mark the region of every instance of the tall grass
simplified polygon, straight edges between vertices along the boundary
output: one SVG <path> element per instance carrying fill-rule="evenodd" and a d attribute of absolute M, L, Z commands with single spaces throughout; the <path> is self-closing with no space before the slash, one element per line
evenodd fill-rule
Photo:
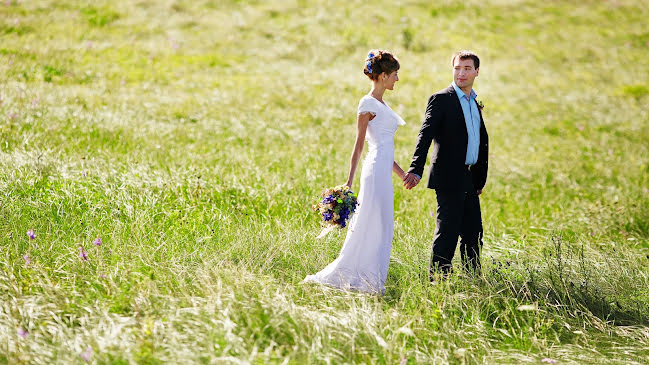
<path fill-rule="evenodd" d="M 354 1 L 329 3 L 208 1 L 10 1 L 0 6 L 0 363 L 447 363 L 565 362 L 570 363 L 644 363 L 649 355 L 649 146 L 649 62 L 646 57 L 648 3 L 644 1 L 502 1 L 369 3 Z M 450 83 L 449 55 L 456 49 L 472 48 L 483 58 L 476 89 L 486 106 L 484 113 L 492 142 L 489 180 L 481 201 L 485 231 L 482 274 L 473 278 L 459 272 L 439 285 L 429 285 L 426 274 L 434 225 L 435 195 L 423 187 L 406 192 L 395 177 L 395 235 L 386 295 L 377 297 L 300 284 L 303 277 L 322 268 L 338 255 L 344 231 L 316 241 L 319 221 L 309 208 L 322 188 L 343 182 L 353 141 L 356 103 L 370 86 L 360 71 L 366 50 L 379 47 L 393 50 L 401 60 L 400 83 L 385 99 L 408 123 L 397 132 L 395 159 L 407 167 L 428 95 Z"/>

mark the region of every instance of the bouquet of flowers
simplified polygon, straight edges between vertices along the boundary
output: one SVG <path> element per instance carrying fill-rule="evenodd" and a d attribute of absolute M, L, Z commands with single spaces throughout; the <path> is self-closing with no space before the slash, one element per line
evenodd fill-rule
<path fill-rule="evenodd" d="M 342 185 L 324 190 L 321 195 L 321 199 L 312 208 L 321 215 L 323 230 L 319 237 L 325 236 L 331 230 L 336 227 L 344 228 L 355 211 L 358 204 L 356 194 L 352 192 L 348 186 Z"/>

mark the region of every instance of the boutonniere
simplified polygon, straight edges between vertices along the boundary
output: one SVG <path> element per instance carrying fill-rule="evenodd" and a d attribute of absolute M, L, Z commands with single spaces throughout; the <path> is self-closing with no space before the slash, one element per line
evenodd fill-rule
<path fill-rule="evenodd" d="M 475 101 L 480 110 L 482 111 L 484 108 L 485 107 L 483 102 L 481 100 L 475 99 Z"/>

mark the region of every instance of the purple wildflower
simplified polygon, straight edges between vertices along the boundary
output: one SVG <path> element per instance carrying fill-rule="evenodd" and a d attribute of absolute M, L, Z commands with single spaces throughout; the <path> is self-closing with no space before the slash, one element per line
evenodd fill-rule
<path fill-rule="evenodd" d="M 108 276 L 103 273 L 100 273 L 99 278 L 102 279 L 106 279 L 107 277 Z"/>
<path fill-rule="evenodd" d="M 169 39 L 172 49 L 177 50 L 179 47 L 179 45 L 173 37 L 170 37 Z"/>
<path fill-rule="evenodd" d="M 92 349 L 89 345 L 86 350 L 80 354 L 80 356 L 85 362 L 89 362 L 92 357 L 93 353 Z"/>
<path fill-rule="evenodd" d="M 27 231 L 27 234 L 30 240 L 34 240 L 36 236 L 35 235 L 35 231 L 32 229 L 31 229 Z"/>
<path fill-rule="evenodd" d="M 88 261 L 88 255 L 86 251 L 80 245 L 79 250 L 79 255 L 82 260 L 87 261 Z"/>
<path fill-rule="evenodd" d="M 547 363 L 554 364 L 558 362 L 557 360 L 549 358 L 544 358 L 540 361 L 543 363 Z"/>
<path fill-rule="evenodd" d="M 102 242 L 102 241 L 101 237 L 97 237 L 93 242 L 93 244 L 97 246 L 101 246 Z"/>
<path fill-rule="evenodd" d="M 15 113 L 9 113 L 9 119 L 13 120 L 13 119 L 17 118 L 18 115 Z"/>
<path fill-rule="evenodd" d="M 328 213 L 323 213 L 323 217 L 325 221 L 328 221 L 332 219 L 334 214 L 326 212 Z"/>
<path fill-rule="evenodd" d="M 22 338 L 24 339 L 25 337 L 26 339 L 29 334 L 29 332 L 23 328 L 22 327 L 18 329 L 18 335 Z"/>
<path fill-rule="evenodd" d="M 32 262 L 28 254 L 24 255 L 23 257 L 25 261 L 25 266 L 29 266 Z"/>
<path fill-rule="evenodd" d="M 87 174 L 84 170 L 81 174 L 83 178 L 84 176 L 84 178 L 87 177 Z"/>

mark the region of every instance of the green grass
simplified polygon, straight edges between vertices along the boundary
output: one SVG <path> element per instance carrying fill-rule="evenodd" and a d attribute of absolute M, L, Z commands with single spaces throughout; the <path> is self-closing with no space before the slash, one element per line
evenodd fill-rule
<path fill-rule="evenodd" d="M 565 363 L 644 363 L 649 356 L 649 70 L 646 1 L 447 1 L 427 2 L 181 1 L 10 1 L 0 6 L 0 363 L 84 363 L 81 353 L 97 364 L 218 363 L 539 363 L 545 358 Z M 400 81 L 386 99 L 408 124 L 397 131 L 395 159 L 408 167 L 428 95 L 451 83 L 450 56 L 456 49 L 472 49 L 481 56 L 482 68 L 476 84 L 491 139 L 490 174 L 482 201 L 485 238 L 483 275 L 472 279 L 459 272 L 442 285 L 429 286 L 425 275 L 434 227 L 435 193 L 422 187 L 406 192 L 395 177 L 395 234 L 385 296 L 377 297 L 300 284 L 305 275 L 319 271 L 339 253 L 344 231 L 316 241 L 320 223 L 310 207 L 323 188 L 345 182 L 354 137 L 356 103 L 371 85 L 360 70 L 370 48 L 389 48 L 401 59 Z M 90 255 L 87 263 L 79 257 L 80 246 Z M 26 236 L 31 228 L 37 233 L 33 241 Z"/>

